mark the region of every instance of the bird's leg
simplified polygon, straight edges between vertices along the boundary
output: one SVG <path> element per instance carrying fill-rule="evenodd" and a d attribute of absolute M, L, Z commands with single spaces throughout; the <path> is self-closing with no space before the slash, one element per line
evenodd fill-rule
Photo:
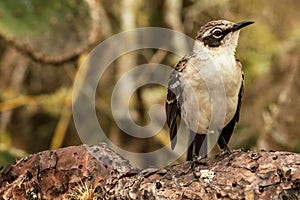
<path fill-rule="evenodd" d="M 196 158 L 196 160 L 203 159 L 201 158 L 206 158 L 207 156 L 208 151 L 207 146 L 208 148 L 207 140 L 207 136 L 204 134 L 196 134 L 194 141 L 195 149 L 194 153 Z"/>
<path fill-rule="evenodd" d="M 194 152 L 193 151 L 192 160 L 195 161 L 202 159 L 201 158 L 201 156 L 200 156 Z"/>
<path fill-rule="evenodd" d="M 208 153 L 208 136 L 203 134 L 202 136 L 202 134 L 198 134 L 198 138 L 199 136 L 200 138 L 198 142 L 199 146 L 200 145 L 199 149 L 199 153 L 198 155 L 202 157 L 200 158 L 206 158 Z"/>
<path fill-rule="evenodd" d="M 191 131 L 190 130 L 189 139 L 188 145 L 189 145 L 187 153 L 187 161 L 191 161 L 194 160 L 194 154 L 195 156 L 194 151 L 194 141 L 195 133 L 194 133 Z"/>
<path fill-rule="evenodd" d="M 224 143 L 224 147 L 222 150 L 221 148 L 222 154 L 231 154 L 232 153 L 230 149 L 226 143 Z M 221 139 L 225 141 L 224 142 L 226 141 L 224 140 L 223 136 L 219 136 L 223 138 Z"/>
<path fill-rule="evenodd" d="M 230 154 L 232 153 L 225 140 L 222 134 L 221 135 L 221 131 L 219 131 L 219 136 L 218 143 L 221 150 L 221 154 L 223 155 Z"/>
<path fill-rule="evenodd" d="M 192 131 L 190 131 L 189 143 L 190 145 L 188 149 L 187 160 L 199 160 L 203 158 L 207 157 L 207 140 L 206 135 L 202 134 L 199 134 Z"/>
<path fill-rule="evenodd" d="M 192 160 L 194 161 L 198 161 L 203 158 L 203 154 L 202 156 L 199 152 L 199 149 L 196 149 L 198 148 L 196 147 L 200 145 L 196 143 L 199 142 L 195 139 L 192 143 L 191 145 L 193 145 Z"/>

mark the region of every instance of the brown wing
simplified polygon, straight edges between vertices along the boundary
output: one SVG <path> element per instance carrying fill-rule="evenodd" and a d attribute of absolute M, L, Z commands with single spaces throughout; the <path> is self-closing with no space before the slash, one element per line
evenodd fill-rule
<path fill-rule="evenodd" d="M 236 124 L 239 120 L 240 115 L 240 111 L 242 100 L 242 99 L 244 92 L 244 75 L 242 71 L 242 80 L 242 81 L 239 92 L 238 97 L 238 102 L 236 112 L 234 116 L 230 122 L 222 129 L 222 133 L 221 133 L 224 139 L 226 144 L 224 145 L 222 141 L 220 140 L 219 139 L 218 143 L 221 149 L 224 149 L 225 145 L 228 144 L 229 141 L 233 131 Z M 236 61 L 238 66 L 242 70 L 242 66 L 239 60 Z"/>
<path fill-rule="evenodd" d="M 177 118 L 180 117 L 180 112 L 181 112 L 179 103 L 180 93 L 179 88 L 176 88 L 172 89 L 168 89 L 167 97 L 166 106 L 167 123 L 170 129 L 170 137 L 171 143 L 171 147 L 173 150 L 175 146 L 177 141 L 176 134 L 177 136 Z M 180 81 L 176 78 L 176 74 L 174 78 L 169 81 L 169 87 L 170 88 L 170 84 L 171 85 L 175 84 Z M 172 73 L 171 77 L 174 76 L 174 73 Z"/>
<path fill-rule="evenodd" d="M 180 72 L 185 69 L 187 61 L 194 55 L 190 54 L 188 54 L 180 60 L 175 67 L 170 76 L 169 82 L 168 85 L 168 90 L 166 104 L 166 110 L 167 124 L 170 129 L 170 133 L 171 147 L 173 150 L 177 142 L 177 126 L 178 126 L 177 122 L 180 117 L 181 113 L 181 109 L 180 106 L 182 102 L 182 91 L 180 79 Z"/>

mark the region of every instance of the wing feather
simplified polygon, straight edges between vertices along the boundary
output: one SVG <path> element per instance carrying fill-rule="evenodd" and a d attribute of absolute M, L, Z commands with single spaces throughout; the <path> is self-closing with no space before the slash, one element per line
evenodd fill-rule
<path fill-rule="evenodd" d="M 230 122 L 223 128 L 222 133 L 221 133 L 224 139 L 227 145 L 233 132 L 234 128 L 236 124 L 239 120 L 240 116 L 240 110 L 243 96 L 244 92 L 244 77 L 243 70 L 242 73 L 242 81 L 239 92 L 238 97 L 238 102 L 236 112 L 234 116 Z M 239 60 L 236 60 L 238 67 L 242 70 L 242 66 Z M 218 143 L 221 149 L 224 149 L 224 144 L 220 141 Z"/>
<path fill-rule="evenodd" d="M 170 129 L 170 133 L 171 147 L 173 150 L 177 142 L 177 126 L 178 126 L 177 122 L 178 122 L 180 118 L 181 112 L 180 102 L 182 102 L 182 91 L 180 79 L 180 72 L 182 72 L 186 66 L 187 61 L 194 55 L 190 54 L 188 54 L 180 60 L 175 67 L 170 76 L 169 82 L 168 85 L 168 90 L 166 104 L 166 108 L 167 124 Z"/>

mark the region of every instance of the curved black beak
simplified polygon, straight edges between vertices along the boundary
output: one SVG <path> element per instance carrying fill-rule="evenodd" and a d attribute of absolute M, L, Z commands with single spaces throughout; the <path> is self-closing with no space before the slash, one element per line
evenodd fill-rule
<path fill-rule="evenodd" d="M 234 24 L 233 28 L 231 30 L 232 32 L 240 30 L 240 29 L 245 27 L 254 23 L 254 21 L 244 21 Z"/>

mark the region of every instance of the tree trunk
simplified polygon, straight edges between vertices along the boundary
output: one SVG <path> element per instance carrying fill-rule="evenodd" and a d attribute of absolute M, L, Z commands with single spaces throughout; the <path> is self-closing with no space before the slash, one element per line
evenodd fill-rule
<path fill-rule="evenodd" d="M 46 151 L 31 155 L 7 167 L 0 175 L 0 198 L 5 199 L 298 199 L 300 195 L 300 154 L 285 152 L 255 152 L 236 150 L 230 155 L 221 155 L 165 167 L 161 169 L 149 168 L 141 171 L 131 166 L 129 162 L 111 150 L 104 144 L 98 145 L 86 145 L 64 148 L 52 151 Z"/>

